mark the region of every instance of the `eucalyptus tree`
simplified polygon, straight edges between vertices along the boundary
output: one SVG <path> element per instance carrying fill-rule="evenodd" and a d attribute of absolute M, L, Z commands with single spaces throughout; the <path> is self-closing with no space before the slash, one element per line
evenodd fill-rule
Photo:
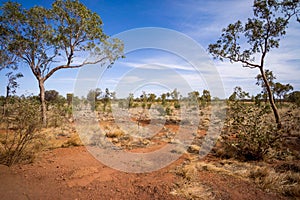
<path fill-rule="evenodd" d="M 167 96 L 166 93 L 162 93 L 161 96 L 162 105 L 164 106 L 166 104 L 166 100 Z"/>
<path fill-rule="evenodd" d="M 287 96 L 288 92 L 289 92 L 293 90 L 293 86 L 289 84 L 282 84 L 278 82 L 277 82 L 273 85 L 275 85 L 274 88 L 274 92 L 278 97 L 281 104 L 282 102 L 282 98 Z"/>
<path fill-rule="evenodd" d="M 285 35 L 290 21 L 294 16 L 300 23 L 299 14 L 299 0 L 254 0 L 253 8 L 254 16 L 248 19 L 244 25 L 239 19 L 237 22 L 230 24 L 222 30 L 222 34 L 219 40 L 214 44 L 209 45 L 208 50 L 214 57 L 220 59 L 220 60 L 227 59 L 233 62 L 241 63 L 245 67 L 258 69 L 260 72 L 268 94 L 270 105 L 271 105 L 278 128 L 281 128 L 281 122 L 277 107 L 276 107 L 270 85 L 265 74 L 266 63 L 265 62 L 267 54 L 273 49 L 279 47 L 281 37 Z"/>
<path fill-rule="evenodd" d="M 256 85 L 263 87 L 261 93 L 263 98 L 265 102 L 267 102 L 268 96 L 268 92 L 267 87 L 264 81 L 262 74 L 258 74 L 256 77 L 257 83 L 256 81 Z M 275 81 L 276 77 L 271 70 L 266 69 L 264 72 L 265 76 L 266 79 L 272 92 L 273 95 L 275 91 L 274 90 L 275 84 L 274 79 Z"/>
<path fill-rule="evenodd" d="M 204 89 L 202 92 L 202 94 L 201 99 L 206 102 L 210 102 L 211 100 L 211 95 L 209 90 Z"/>
<path fill-rule="evenodd" d="M 9 71 L 6 75 L 8 79 L 8 81 L 6 87 L 6 94 L 4 103 L 3 108 L 3 115 L 5 115 L 6 106 L 8 102 L 8 99 L 11 94 L 15 94 L 16 92 L 16 90 L 19 86 L 19 82 L 18 84 L 17 79 L 23 77 L 23 74 L 19 73 L 14 74 L 12 71 L 10 73 Z"/>
<path fill-rule="evenodd" d="M 244 91 L 243 90 L 240 86 L 236 86 L 234 89 L 234 91 L 229 98 L 230 101 L 243 100 L 247 99 L 245 98 L 250 98 L 250 96 L 248 92 Z"/>
<path fill-rule="evenodd" d="M 5 2 L 1 8 L 1 31 L 10 34 L 6 34 L 0 39 L 8 41 L 3 48 L 20 62 L 24 63 L 30 69 L 37 80 L 40 92 L 41 109 L 43 124 L 46 125 L 45 83 L 53 74 L 62 69 L 79 68 L 89 64 L 98 64 L 102 66 L 111 64 L 122 55 L 123 49 L 123 45 L 119 39 L 112 39 L 103 32 L 103 24 L 101 18 L 97 13 L 93 12 L 77 0 L 56 0 L 49 9 L 45 7 L 37 6 L 27 9 L 18 3 L 14 2 Z M 89 54 L 91 56 L 84 56 Z"/>
<path fill-rule="evenodd" d="M 5 28 L 7 26 L 4 21 L 2 16 L 0 16 L 0 36 L 1 34 L 0 41 L 0 71 L 5 68 L 12 68 L 13 70 L 17 69 L 17 57 L 9 51 L 8 46 L 9 48 L 9 42 L 11 39 L 11 33 L 9 29 Z"/>

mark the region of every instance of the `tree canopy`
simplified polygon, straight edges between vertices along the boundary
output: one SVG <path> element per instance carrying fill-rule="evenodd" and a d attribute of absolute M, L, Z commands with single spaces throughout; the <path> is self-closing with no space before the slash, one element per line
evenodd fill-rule
<path fill-rule="evenodd" d="M 40 6 L 36 6 L 26 9 L 16 2 L 7 2 L 3 4 L 0 9 L 0 19 L 1 37 L 0 44 L 1 56 L 4 55 L 1 60 L 1 68 L 14 64 L 25 63 L 30 69 L 38 81 L 43 114 L 43 121 L 46 122 L 45 107 L 45 94 L 44 82 L 54 74 L 58 70 L 70 68 L 79 68 L 89 64 L 98 64 L 102 66 L 105 64 L 111 64 L 123 54 L 123 45 L 119 39 L 112 39 L 103 32 L 103 24 L 101 18 L 97 13 L 93 12 L 77 0 L 56 0 L 49 9 Z"/>
<path fill-rule="evenodd" d="M 259 69 L 263 81 L 265 86 L 278 128 L 281 127 L 280 117 L 275 103 L 270 85 L 265 73 L 265 59 L 268 53 L 273 49 L 279 47 L 281 37 L 285 35 L 290 21 L 293 17 L 296 17 L 297 21 L 300 22 L 299 16 L 300 12 L 299 8 L 300 0 L 254 0 L 253 7 L 253 17 L 248 19 L 244 24 L 239 20 L 237 22 L 230 24 L 222 30 L 222 34 L 219 40 L 215 43 L 209 45 L 208 50 L 213 56 L 214 58 L 222 60 L 227 59 L 231 62 L 239 62 L 245 67 Z"/>

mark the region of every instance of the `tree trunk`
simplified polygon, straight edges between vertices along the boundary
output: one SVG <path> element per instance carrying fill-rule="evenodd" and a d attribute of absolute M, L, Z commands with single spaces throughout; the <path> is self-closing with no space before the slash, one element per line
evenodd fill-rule
<path fill-rule="evenodd" d="M 40 92 L 40 96 L 41 110 L 41 114 L 43 126 L 46 127 L 47 123 L 47 118 L 46 114 L 47 108 L 46 110 L 45 94 L 44 80 L 40 78 L 39 80 L 38 78 Z"/>
<path fill-rule="evenodd" d="M 271 88 L 270 87 L 269 82 L 267 80 L 266 76 L 262 67 L 261 66 L 260 70 L 262 77 L 266 87 L 269 99 L 269 101 L 271 105 L 276 122 L 278 130 L 279 128 L 280 130 L 282 126 L 281 123 L 280 114 L 279 116 L 278 110 L 275 103 Z"/>
<path fill-rule="evenodd" d="M 7 115 L 6 114 L 6 107 L 8 103 L 8 100 L 10 91 L 10 87 L 8 86 L 6 86 L 6 93 L 5 100 L 3 106 L 3 116 Z"/>

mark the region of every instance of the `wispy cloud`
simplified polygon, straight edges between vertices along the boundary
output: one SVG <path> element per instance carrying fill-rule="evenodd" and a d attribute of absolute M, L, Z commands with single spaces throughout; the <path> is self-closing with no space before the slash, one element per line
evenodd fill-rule
<path fill-rule="evenodd" d="M 239 1 L 241 0 L 223 1 L 214 0 L 206 1 L 197 1 L 190 0 L 186 1 L 173 1 L 172 6 L 177 8 L 178 12 L 177 11 L 178 18 L 177 25 L 176 25 L 179 30 L 187 34 L 198 41 L 202 44 L 206 45 L 208 40 L 210 41 L 214 37 L 218 36 L 221 31 L 223 27 L 230 23 L 236 22 L 238 20 L 245 20 L 252 15 L 251 5 L 252 7 L 252 1 Z"/>
<path fill-rule="evenodd" d="M 186 1 L 172 1 L 172 7 L 180 8 L 176 15 L 185 17 L 177 17 L 177 25 L 174 25 L 181 31 L 187 34 L 198 41 L 206 49 L 208 44 L 215 42 L 219 37 L 223 28 L 225 28 L 229 23 L 233 23 L 240 20 L 245 22 L 248 18 L 253 16 L 252 11 L 252 5 L 253 1 L 242 1 L 238 0 L 226 1 L 220 1 L 214 0 L 203 2 L 205 1 L 197 1 L 190 0 Z M 300 28 L 297 22 L 291 22 L 287 30 L 287 34 L 281 39 L 279 49 L 274 49 L 267 55 L 266 64 L 266 69 L 272 70 L 277 77 L 277 81 L 285 83 L 291 83 L 296 90 L 300 90 L 299 78 L 300 76 L 300 42 L 299 38 Z M 256 69 L 251 70 L 251 69 L 244 68 L 239 64 L 232 64 L 226 61 L 222 62 L 217 61 L 215 63 L 222 79 L 224 84 L 225 90 L 228 96 L 232 92 L 232 88 L 239 85 L 253 94 L 255 94 L 260 91 L 259 87 L 255 85 L 255 77 L 260 72 Z"/>

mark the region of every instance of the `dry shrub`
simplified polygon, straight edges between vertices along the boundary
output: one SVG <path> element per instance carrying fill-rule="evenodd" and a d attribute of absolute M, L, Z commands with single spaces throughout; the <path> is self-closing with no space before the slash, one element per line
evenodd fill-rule
<path fill-rule="evenodd" d="M 205 162 L 193 162 L 188 164 L 191 166 L 186 166 L 182 168 L 182 172 L 178 175 L 189 177 L 193 174 L 188 170 L 208 171 L 223 174 L 230 176 L 237 177 L 245 180 L 249 180 L 257 184 L 261 188 L 268 192 L 275 192 L 288 197 L 292 199 L 300 199 L 300 165 L 293 163 L 284 163 L 274 168 L 274 167 L 262 162 L 256 163 L 258 162 L 252 163 L 241 162 L 234 160 L 221 160 L 223 161 Z M 189 180 L 194 180 L 193 178 Z"/>
<path fill-rule="evenodd" d="M 61 147 L 66 148 L 70 147 L 83 146 L 83 144 L 80 138 L 77 134 L 74 134 L 73 136 L 68 139 L 68 140 L 61 145 Z"/>
<path fill-rule="evenodd" d="M 124 132 L 121 130 L 117 128 L 112 128 L 114 129 L 109 130 L 106 134 L 107 137 L 112 138 L 118 138 L 124 135 Z"/>
<path fill-rule="evenodd" d="M 48 117 L 47 123 L 47 127 L 56 127 L 54 128 L 60 127 L 67 123 L 68 123 L 71 118 L 72 114 L 71 116 L 72 108 L 68 106 L 63 104 L 63 103 L 58 102 L 56 103 L 52 103 L 47 112 L 47 119 Z"/>
<path fill-rule="evenodd" d="M 252 170 L 251 170 L 249 174 L 249 178 L 253 180 L 254 182 L 258 184 L 263 188 L 267 190 L 275 191 L 285 196 L 296 198 L 300 198 L 300 173 L 297 173 L 292 171 L 288 171 L 279 173 L 277 172 L 273 169 L 265 167 L 257 167 Z"/>
<path fill-rule="evenodd" d="M 177 167 L 176 171 L 175 169 L 175 174 L 181 178 L 181 179 L 176 185 L 171 194 L 181 196 L 185 198 L 186 199 L 192 200 L 196 199 L 201 200 L 210 200 L 215 198 L 215 196 L 213 190 L 209 186 L 202 184 L 200 179 L 198 178 L 197 174 L 199 170 L 197 164 L 194 162 L 189 162 L 191 163 L 186 163 L 181 166 Z"/>
<path fill-rule="evenodd" d="M 6 108 L 6 114 L 1 119 L 2 123 L 6 124 L 5 132 L 1 139 L 0 144 L 0 163 L 5 165 L 10 166 L 16 163 L 24 161 L 30 162 L 34 159 L 37 152 L 41 151 L 44 142 L 43 135 L 39 133 L 41 129 L 40 120 L 39 107 L 38 103 L 27 98 L 23 97 L 24 98 L 15 98 L 13 103 L 8 104 Z"/>

